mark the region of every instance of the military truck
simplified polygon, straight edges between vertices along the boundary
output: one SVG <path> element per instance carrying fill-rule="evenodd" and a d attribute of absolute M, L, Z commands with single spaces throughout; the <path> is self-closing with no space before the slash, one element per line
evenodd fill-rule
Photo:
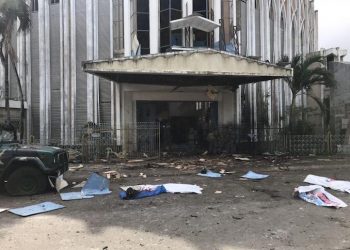
<path fill-rule="evenodd" d="M 16 134 L 15 130 L 7 129 L 2 126 L 0 129 L 0 185 L 8 194 L 16 196 L 39 194 L 45 192 L 49 187 L 49 178 L 54 179 L 68 170 L 68 157 L 67 152 L 63 149 L 56 147 L 32 145 L 25 145 L 21 144 L 16 141 Z"/>

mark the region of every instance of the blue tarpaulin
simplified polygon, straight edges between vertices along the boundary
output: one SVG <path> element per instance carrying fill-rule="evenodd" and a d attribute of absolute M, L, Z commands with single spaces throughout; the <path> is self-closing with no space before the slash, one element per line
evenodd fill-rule
<path fill-rule="evenodd" d="M 206 170 L 208 171 L 204 174 L 202 173 L 198 173 L 199 176 L 201 176 L 213 178 L 218 178 L 223 176 L 219 173 L 213 172 L 209 170 Z"/>
<path fill-rule="evenodd" d="M 83 194 L 81 193 L 83 192 L 68 192 L 66 193 L 60 193 L 60 196 L 63 201 L 73 200 L 77 200 L 84 199 L 92 198 L 95 196 L 87 196 Z"/>
<path fill-rule="evenodd" d="M 146 189 L 138 191 L 137 191 L 133 197 L 127 197 L 127 192 L 125 191 L 121 191 L 119 194 L 120 198 L 123 199 L 139 199 L 147 197 L 156 196 L 162 193 L 166 193 L 167 191 L 163 185 L 158 185 L 160 186 L 155 186 L 154 188 L 150 189 Z"/>
<path fill-rule="evenodd" d="M 64 208 L 64 206 L 51 202 L 45 202 L 43 203 L 42 203 L 30 206 L 19 208 L 12 209 L 8 210 L 10 212 L 17 215 L 25 217 L 28 216 L 37 214 L 44 213 L 55 210 L 59 209 Z"/>
<path fill-rule="evenodd" d="M 82 189 L 82 192 L 83 196 L 88 196 L 101 195 L 110 194 L 111 192 L 109 189 L 109 180 L 106 178 L 95 173 L 91 174 L 86 183 Z"/>
<path fill-rule="evenodd" d="M 268 177 L 269 177 L 269 175 L 259 174 L 252 171 L 249 171 L 248 173 L 240 177 L 247 179 L 258 180 L 264 179 Z"/>

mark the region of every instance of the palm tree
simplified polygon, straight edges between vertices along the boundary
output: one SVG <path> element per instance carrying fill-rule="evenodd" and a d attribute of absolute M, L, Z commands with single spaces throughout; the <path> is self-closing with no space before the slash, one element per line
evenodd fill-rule
<path fill-rule="evenodd" d="M 300 54 L 292 58 L 291 65 L 293 69 L 293 77 L 285 79 L 290 87 L 292 94 L 292 102 L 290 108 L 290 112 L 289 116 L 290 120 L 290 132 L 292 132 L 296 117 L 294 117 L 295 109 L 295 102 L 297 95 L 301 94 L 305 90 L 307 95 L 314 99 L 319 106 L 323 114 L 326 115 L 327 109 L 321 100 L 316 96 L 312 95 L 310 91 L 314 85 L 323 85 L 327 87 L 333 87 L 336 82 L 333 73 L 327 70 L 324 64 L 323 57 L 315 55 L 308 57 L 305 60 Z M 305 120 L 304 115 L 302 112 L 302 119 Z"/>
<path fill-rule="evenodd" d="M 8 74 L 9 60 L 15 72 L 16 77 L 21 100 L 21 108 L 20 131 L 20 137 L 21 141 L 23 140 L 25 115 L 24 110 L 24 97 L 21 83 L 17 68 L 16 66 L 17 58 L 16 54 L 11 44 L 13 31 L 17 20 L 19 21 L 19 26 L 18 31 L 25 31 L 29 29 L 30 25 L 30 7 L 25 0 L 3 0 L 0 4 L 0 58 L 1 62 L 4 67 L 5 81 L 5 99 L 6 119 L 6 123 L 10 123 L 9 93 L 9 78 Z"/>

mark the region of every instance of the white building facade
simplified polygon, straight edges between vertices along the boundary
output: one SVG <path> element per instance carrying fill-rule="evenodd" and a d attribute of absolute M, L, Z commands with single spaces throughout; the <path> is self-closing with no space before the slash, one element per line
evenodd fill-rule
<path fill-rule="evenodd" d="M 280 128 L 288 123 L 285 115 L 292 99 L 287 85 L 281 80 L 276 80 L 243 85 L 234 90 L 224 87 L 214 87 L 214 96 L 209 94 L 211 86 L 193 87 L 181 87 L 134 84 L 128 84 L 121 82 L 113 82 L 82 72 L 81 61 L 110 58 L 165 53 L 173 46 L 206 47 L 213 47 L 222 40 L 226 45 L 234 44 L 235 52 L 242 56 L 251 57 L 264 62 L 276 63 L 284 56 L 292 57 L 297 54 L 305 54 L 318 50 L 318 22 L 313 0 L 140 0 L 31 0 L 32 14 L 32 26 L 29 32 L 17 36 L 18 69 L 25 90 L 27 114 L 27 138 L 33 136 L 44 144 L 56 139 L 64 144 L 75 144 L 79 139 L 79 130 L 88 122 L 111 124 L 112 127 L 119 127 L 129 123 L 159 121 L 196 124 L 198 119 L 198 110 L 205 106 L 208 114 L 219 125 L 231 123 L 240 126 L 249 126 L 253 130 L 261 127 Z M 222 25 L 212 33 L 208 34 L 192 28 L 188 37 L 185 30 L 171 31 L 169 21 L 197 13 Z M 299 98 L 298 103 L 306 105 L 306 98 Z M 15 99 L 17 91 L 13 88 L 11 96 Z M 197 114 L 194 122 L 192 115 Z"/>

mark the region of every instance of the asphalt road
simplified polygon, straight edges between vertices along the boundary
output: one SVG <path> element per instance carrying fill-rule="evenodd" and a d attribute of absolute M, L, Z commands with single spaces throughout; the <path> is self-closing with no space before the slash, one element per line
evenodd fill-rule
<path fill-rule="evenodd" d="M 0 249 L 220 249 L 350 249 L 350 207 L 339 209 L 319 207 L 292 197 L 293 189 L 302 183 L 307 174 L 313 174 L 346 180 L 350 180 L 350 168 L 348 159 L 291 158 L 286 160 L 258 159 L 247 162 L 236 161 L 232 157 L 208 159 L 201 163 L 196 157 L 189 158 L 161 160 L 174 165 L 159 166 L 151 162 L 140 163 L 135 165 L 97 165 L 91 164 L 78 171 L 66 173 L 66 180 L 71 183 L 85 180 L 93 171 L 117 170 L 128 177 L 111 181 L 112 194 L 83 200 L 69 201 L 61 201 L 59 195 L 53 191 L 45 194 L 28 197 L 10 197 L 0 193 L 0 207 L 15 208 L 47 201 L 63 204 L 66 208 L 47 213 L 23 218 L 7 212 L 0 213 Z M 119 185 L 170 183 L 168 182 L 196 184 L 203 188 L 203 194 L 162 194 L 158 196 L 137 200 L 126 201 L 118 199 Z M 211 179 L 195 175 L 203 167 L 236 172 L 219 179 Z M 248 170 L 253 170 L 271 175 L 267 179 L 260 181 L 243 181 L 238 178 Z M 350 205 L 350 194 L 334 191 L 330 192 Z M 139 177 L 140 172 L 147 174 L 147 178 Z M 64 191 L 75 191 L 69 187 Z M 217 195 L 215 191 L 223 191 Z"/>

